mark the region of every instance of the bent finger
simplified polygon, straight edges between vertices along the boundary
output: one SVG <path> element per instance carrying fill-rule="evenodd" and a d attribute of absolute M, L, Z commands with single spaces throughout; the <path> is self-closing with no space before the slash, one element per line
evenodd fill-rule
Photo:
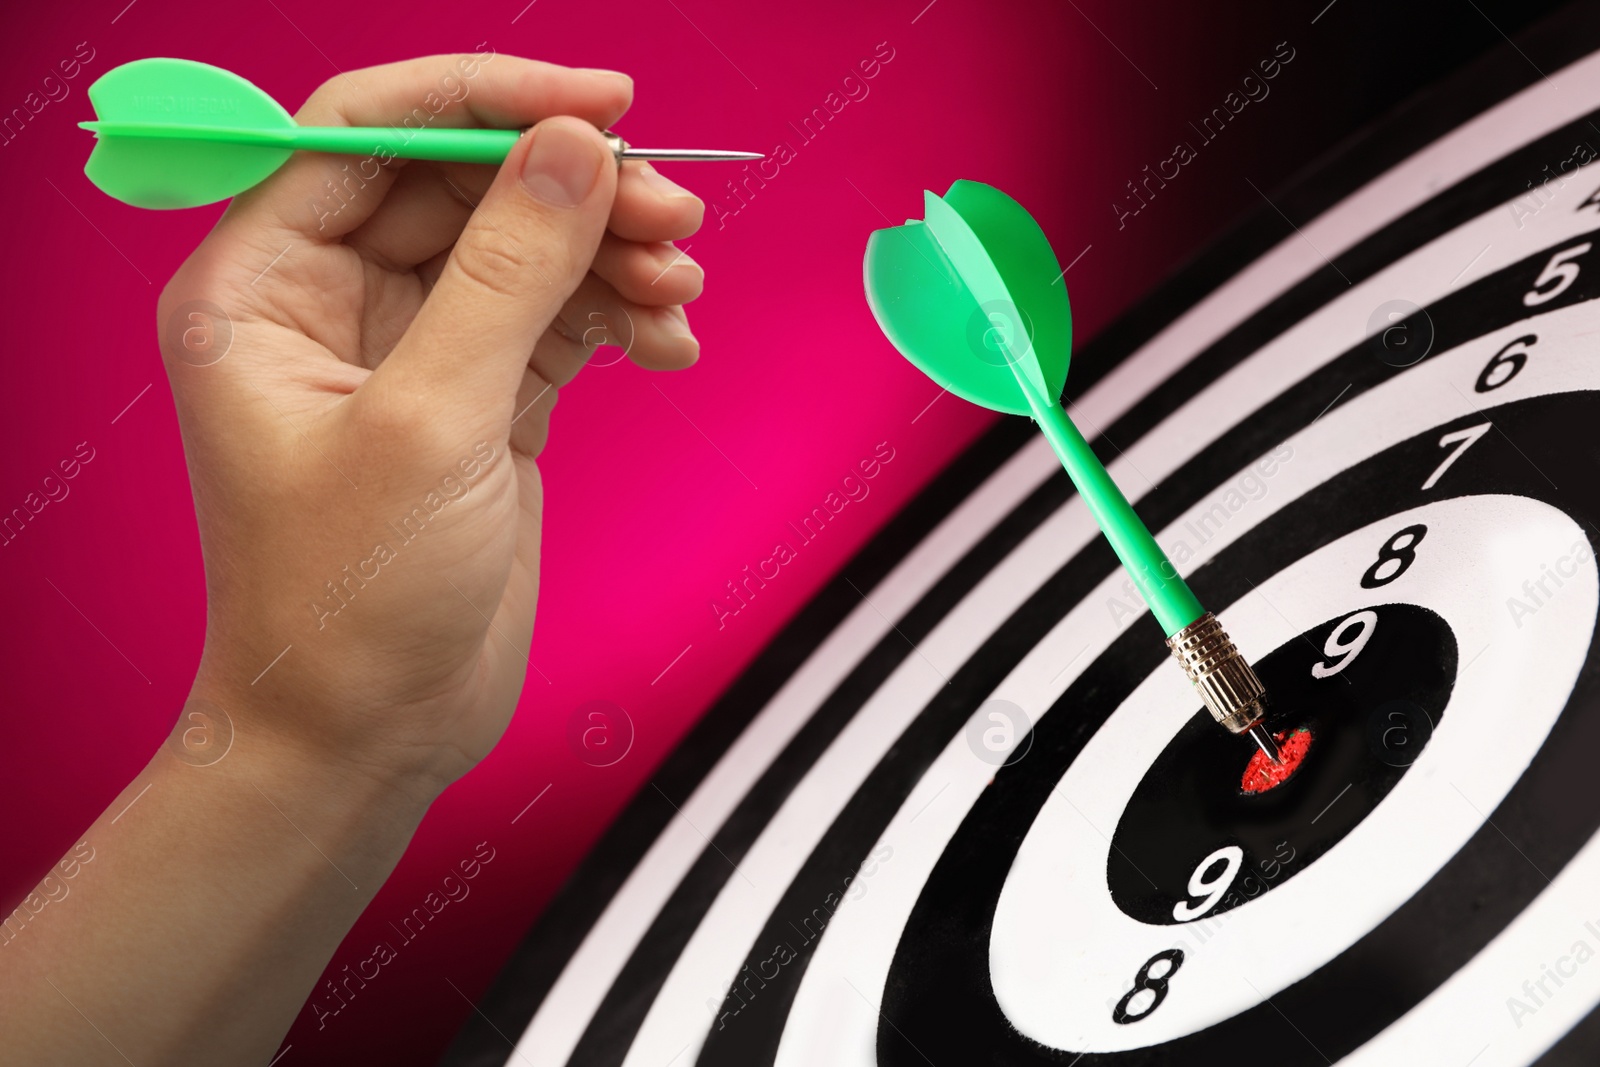
<path fill-rule="evenodd" d="M 632 79 L 615 72 L 570 68 L 520 57 L 490 53 L 431 56 L 367 68 L 335 76 L 316 90 L 294 117 L 300 125 L 392 127 L 404 138 L 412 130 L 472 127 L 522 129 L 553 115 L 572 115 L 603 128 L 615 122 L 632 102 Z M 300 151 L 263 183 L 236 198 L 225 219 L 231 225 L 265 225 L 309 239 L 330 240 L 344 236 L 371 217 L 399 170 L 382 151 L 365 157 Z"/>

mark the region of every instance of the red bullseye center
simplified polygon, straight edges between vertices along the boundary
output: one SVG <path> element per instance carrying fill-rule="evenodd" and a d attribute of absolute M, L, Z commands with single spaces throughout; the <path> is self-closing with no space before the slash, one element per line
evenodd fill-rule
<path fill-rule="evenodd" d="M 1274 735 L 1279 746 L 1282 762 L 1276 764 L 1260 749 L 1254 752 L 1241 778 L 1241 790 L 1247 794 L 1260 794 L 1277 787 L 1294 774 L 1307 754 L 1312 740 L 1310 731 L 1302 728 L 1289 732 L 1280 732 Z"/>

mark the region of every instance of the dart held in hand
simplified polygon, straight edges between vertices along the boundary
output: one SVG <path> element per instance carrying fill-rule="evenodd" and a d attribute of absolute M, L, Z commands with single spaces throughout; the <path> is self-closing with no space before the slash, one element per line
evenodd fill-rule
<path fill-rule="evenodd" d="M 104 192 L 134 206 L 163 210 L 199 206 L 230 198 L 268 178 L 298 150 L 368 155 L 379 157 L 492 164 L 502 163 L 523 132 L 518 129 L 300 126 L 275 99 L 234 72 L 186 59 L 147 58 L 120 65 L 98 78 L 86 91 L 99 119 L 78 123 L 98 139 L 84 172 Z M 691 149 L 635 149 L 612 131 L 602 131 L 619 164 L 628 159 L 692 161 L 760 159 L 760 153 Z"/>
<path fill-rule="evenodd" d="M 1087 506 L 1167 636 L 1169 646 L 1216 721 L 1234 733 L 1246 733 L 1276 762 L 1278 749 L 1262 723 L 1265 688 L 1214 616 L 1203 608 L 1059 403 L 1070 362 L 1071 313 L 1059 263 L 1040 227 L 1020 204 L 991 186 L 964 180 L 955 182 L 943 198 L 925 192 L 926 218 L 871 233 L 863 269 L 869 305 L 886 336 L 906 358 L 949 392 L 996 411 L 1031 416 L 1047 438 Z"/>

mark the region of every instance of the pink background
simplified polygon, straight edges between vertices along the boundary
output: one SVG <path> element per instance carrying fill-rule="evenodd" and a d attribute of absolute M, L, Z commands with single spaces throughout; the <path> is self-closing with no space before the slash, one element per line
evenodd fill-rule
<path fill-rule="evenodd" d="M 797 157 L 719 229 L 714 208 L 689 248 L 709 274 L 705 295 L 689 309 L 704 356 L 689 372 L 655 377 L 626 363 L 589 369 L 563 395 L 543 467 L 548 495 L 543 596 L 529 682 L 517 717 L 498 751 L 436 804 L 398 870 L 333 960 L 331 971 L 357 960 L 482 840 L 496 850 L 464 901 L 451 905 L 325 1029 L 303 1014 L 283 1063 L 431 1063 L 471 1008 L 445 981 L 476 998 L 585 850 L 694 720 L 784 622 L 900 506 L 989 423 L 986 414 L 936 392 L 878 333 L 861 293 L 861 255 L 870 230 L 922 214 L 921 192 L 967 177 L 998 185 L 1029 206 L 1066 262 L 1081 343 L 1232 217 L 1260 203 L 1243 176 L 1269 190 L 1308 155 L 1324 96 L 1316 58 L 1284 69 L 1272 92 L 1121 231 L 1109 204 L 1283 39 L 1310 53 L 1304 16 L 1285 29 L 1270 5 L 1223 20 L 1187 4 L 1019 3 L 830 0 L 811 5 L 685 0 L 342 4 L 289 0 L 222 5 L 204 0 L 97 0 L 85 5 L 36 5 L 9 17 L 0 70 L 0 110 L 18 106 L 85 40 L 95 53 L 68 90 L 0 148 L 0 185 L 7 199 L 5 417 L 0 423 L 0 513 L 17 506 L 83 440 L 96 450 L 62 501 L 48 505 L 0 555 L 0 600 L 7 605 L 0 801 L 8 815 L 0 897 L 9 910 L 141 766 L 172 725 L 198 661 L 204 620 L 200 557 L 179 436 L 156 346 L 154 304 L 160 288 L 222 209 L 141 212 L 105 198 L 84 180 L 86 85 L 118 63 L 152 54 L 195 58 L 236 70 L 293 109 L 334 73 L 409 56 L 478 48 L 634 73 L 638 102 L 617 128 L 634 143 L 763 149 L 789 140 Z M 742 568 L 759 560 L 880 441 L 896 451 L 870 489 L 720 631 L 709 603 Z M 567 717 L 591 699 L 625 707 L 637 733 L 627 757 L 603 769 L 582 762 L 567 743 Z M 884 41 L 895 55 L 813 143 L 800 144 L 791 130 Z M 662 165 L 711 204 L 728 199 L 729 166 Z"/>

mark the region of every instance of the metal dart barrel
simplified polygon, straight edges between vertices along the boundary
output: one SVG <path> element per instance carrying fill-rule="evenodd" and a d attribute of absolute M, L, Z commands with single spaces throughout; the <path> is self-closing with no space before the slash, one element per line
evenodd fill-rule
<path fill-rule="evenodd" d="M 1166 642 L 1214 719 L 1234 734 L 1248 733 L 1274 763 L 1282 761 L 1274 740 L 1260 724 L 1264 714 L 1264 685 L 1213 614 L 1208 612 L 1170 636 Z"/>

